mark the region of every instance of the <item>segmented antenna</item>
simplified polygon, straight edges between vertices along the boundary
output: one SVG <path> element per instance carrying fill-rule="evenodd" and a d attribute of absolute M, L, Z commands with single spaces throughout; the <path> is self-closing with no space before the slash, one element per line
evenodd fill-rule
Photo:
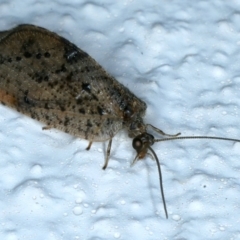
<path fill-rule="evenodd" d="M 240 142 L 240 140 L 238 139 L 221 137 L 207 136 L 184 136 L 178 137 L 179 134 L 176 134 L 176 136 L 160 139 L 156 139 L 152 140 L 155 142 L 159 142 L 175 140 L 179 140 L 196 139 L 209 139 L 227 141 Z M 162 175 L 159 161 L 157 156 L 153 149 L 149 146 L 148 148 L 154 156 L 156 160 L 158 168 L 159 175 L 160 187 L 163 203 L 165 213 L 166 217 L 167 218 L 168 218 L 168 214 L 166 205 L 165 200 L 163 188 L 162 179 Z"/>
<path fill-rule="evenodd" d="M 159 139 L 154 139 L 154 142 L 160 142 L 173 140 L 177 140 L 194 139 L 209 139 L 220 140 L 227 141 L 240 142 L 240 139 L 228 138 L 222 137 L 206 136 L 182 136 L 180 137 L 171 137 Z"/>
<path fill-rule="evenodd" d="M 160 187 L 162 199 L 165 213 L 167 220 L 168 218 L 168 214 L 165 200 L 163 188 L 162 179 L 162 175 L 161 170 L 160 163 L 156 154 L 153 149 L 149 146 L 148 148 L 154 156 L 156 160 L 158 168 L 159 176 Z"/>

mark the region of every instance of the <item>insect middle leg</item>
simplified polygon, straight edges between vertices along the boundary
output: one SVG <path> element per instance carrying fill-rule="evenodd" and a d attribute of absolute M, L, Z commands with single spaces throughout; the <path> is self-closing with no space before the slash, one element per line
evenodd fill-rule
<path fill-rule="evenodd" d="M 102 168 L 104 171 L 106 169 L 108 164 L 110 155 L 112 142 L 112 138 L 111 138 L 108 143 L 108 145 L 106 155 L 104 166 Z"/>
<path fill-rule="evenodd" d="M 93 142 L 91 141 L 90 140 L 88 147 L 87 146 L 86 150 L 90 150 L 91 146 Z"/>

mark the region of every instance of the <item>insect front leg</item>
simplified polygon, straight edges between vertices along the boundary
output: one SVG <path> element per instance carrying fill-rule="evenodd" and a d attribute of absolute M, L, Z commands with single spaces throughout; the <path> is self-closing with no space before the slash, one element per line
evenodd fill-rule
<path fill-rule="evenodd" d="M 108 143 L 107 151 L 104 165 L 102 168 L 104 171 L 107 167 L 110 155 L 112 142 L 112 138 L 111 138 Z"/>
<path fill-rule="evenodd" d="M 180 135 L 182 133 L 172 134 L 167 134 L 161 130 L 157 128 L 150 124 L 146 124 L 147 127 L 150 127 L 157 132 L 162 135 L 172 137 L 176 137 Z"/>

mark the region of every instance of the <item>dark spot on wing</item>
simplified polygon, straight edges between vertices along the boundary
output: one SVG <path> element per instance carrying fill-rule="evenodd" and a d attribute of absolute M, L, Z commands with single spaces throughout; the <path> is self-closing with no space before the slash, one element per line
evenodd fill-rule
<path fill-rule="evenodd" d="M 54 72 L 57 74 L 62 72 L 66 72 L 67 70 L 64 64 L 63 64 L 60 69 L 58 69 Z"/>
<path fill-rule="evenodd" d="M 42 55 L 41 53 L 37 53 L 36 56 L 37 59 L 41 59 Z"/>
<path fill-rule="evenodd" d="M 27 51 L 24 53 L 24 56 L 25 58 L 29 58 L 33 55 Z"/>
<path fill-rule="evenodd" d="M 93 126 L 89 118 L 87 121 L 86 127 L 87 126 L 89 128 L 91 128 Z"/>
<path fill-rule="evenodd" d="M 77 104 L 82 104 L 82 102 L 83 102 L 81 98 L 79 98 L 76 100 Z"/>
<path fill-rule="evenodd" d="M 83 90 L 89 93 L 91 92 L 91 85 L 88 83 L 82 83 L 82 90 Z"/>
<path fill-rule="evenodd" d="M 79 111 L 80 113 L 85 114 L 85 110 L 82 108 L 80 108 Z"/>
<path fill-rule="evenodd" d="M 20 61 L 21 59 L 21 57 L 17 56 L 16 59 L 16 61 Z"/>
<path fill-rule="evenodd" d="M 65 111 L 65 107 L 60 105 L 60 107 L 61 111 Z"/>
<path fill-rule="evenodd" d="M 47 102 L 46 102 L 44 106 L 45 109 L 49 109 L 49 106 Z"/>
<path fill-rule="evenodd" d="M 30 105 L 31 103 L 31 102 L 28 97 L 28 90 L 24 92 L 24 95 L 23 100 L 25 103 Z"/>
<path fill-rule="evenodd" d="M 44 55 L 45 58 L 49 58 L 51 56 L 49 52 L 45 52 Z"/>
<path fill-rule="evenodd" d="M 64 124 L 64 126 L 67 126 L 69 122 L 69 118 L 67 117 L 65 117 Z"/>
<path fill-rule="evenodd" d="M 101 114 L 101 116 L 104 115 L 105 111 L 100 107 L 98 105 L 97 110 L 100 116 Z"/>

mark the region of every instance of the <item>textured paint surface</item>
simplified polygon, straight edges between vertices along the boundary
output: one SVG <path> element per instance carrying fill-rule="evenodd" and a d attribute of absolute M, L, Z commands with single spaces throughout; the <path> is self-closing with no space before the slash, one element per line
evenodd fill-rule
<path fill-rule="evenodd" d="M 106 144 L 95 143 L 90 151 L 85 151 L 87 142 L 54 130 L 40 131 L 43 125 L 0 105 L 0 166 L 1 170 L 0 185 L 0 239 L 12 240 L 19 239 L 155 239 L 239 239 L 240 205 L 240 190 L 239 181 L 240 161 L 239 143 L 208 141 L 186 141 L 161 143 L 154 146 L 162 164 L 165 193 L 170 219 L 165 220 L 160 197 L 156 164 L 149 158 L 130 168 L 130 164 L 135 155 L 131 142 L 126 133 L 119 133 L 113 141 L 111 160 L 106 171 L 101 170 L 103 155 L 102 147 Z M 238 1 L 225 2 L 216 0 L 199 2 L 153 0 L 114 2 L 60 1 L 29 1 L 1 1 L 0 6 L 0 30 L 9 29 L 19 24 L 30 23 L 44 27 L 60 34 L 94 57 L 107 71 L 147 103 L 146 121 L 168 132 L 181 132 L 185 135 L 204 134 L 239 138 L 240 97 L 239 54 L 240 40 L 239 36 L 240 6 Z"/>

